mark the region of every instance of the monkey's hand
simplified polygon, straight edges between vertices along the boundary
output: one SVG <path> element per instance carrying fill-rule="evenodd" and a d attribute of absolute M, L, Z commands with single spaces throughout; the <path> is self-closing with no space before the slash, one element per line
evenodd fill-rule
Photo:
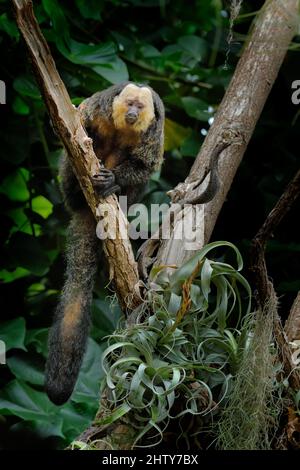
<path fill-rule="evenodd" d="M 115 177 L 114 173 L 110 169 L 102 168 L 99 174 L 97 174 L 92 177 L 92 181 L 94 188 L 99 196 L 106 197 L 112 194 L 118 194 L 121 190 L 120 186 L 116 184 Z"/>

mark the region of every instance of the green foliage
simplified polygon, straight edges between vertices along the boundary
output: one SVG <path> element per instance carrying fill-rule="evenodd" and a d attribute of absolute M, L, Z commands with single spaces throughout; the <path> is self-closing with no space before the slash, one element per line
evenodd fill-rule
<path fill-rule="evenodd" d="M 1 339 L 5 342 L 7 351 L 14 350 L 14 354 L 7 358 L 7 366 L 14 378 L 7 383 L 0 392 L 0 414 L 6 417 L 14 416 L 22 420 L 24 429 L 29 425 L 39 438 L 56 437 L 60 439 L 59 445 L 63 446 L 75 437 L 90 424 L 97 410 L 98 405 L 100 384 L 103 374 L 99 361 L 104 347 L 103 343 L 98 344 L 94 339 L 90 338 L 79 377 L 78 382 L 70 402 L 60 407 L 53 405 L 43 391 L 45 358 L 47 354 L 47 337 L 48 331 L 45 327 L 26 331 L 24 318 L 20 317 L 5 323 L 1 326 Z M 106 327 L 102 326 L 101 334 L 97 334 L 99 339 L 111 332 L 114 326 L 107 318 Z M 93 335 L 97 332 L 94 328 Z"/>
<path fill-rule="evenodd" d="M 17 27 L 14 21 L 8 17 L 7 13 L 3 13 L 0 17 L 0 30 L 3 31 L 8 34 L 11 38 L 18 39 L 19 37 L 19 32 Z"/>
<path fill-rule="evenodd" d="M 21 202 L 29 200 L 29 193 L 27 185 L 29 178 L 29 172 L 24 168 L 20 168 L 5 178 L 2 183 L 0 187 L 0 191 L 13 201 L 19 201 Z"/>
<path fill-rule="evenodd" d="M 24 318 L 20 317 L 13 320 L 5 322 L 1 325 L 1 340 L 4 341 L 6 347 L 6 351 L 9 351 L 10 349 L 17 348 L 26 350 L 24 342 L 26 329 L 25 328 L 25 322 Z"/>
<path fill-rule="evenodd" d="M 108 347 L 103 354 L 103 367 L 105 374 L 105 384 L 108 390 L 108 399 L 111 403 L 112 413 L 103 419 L 99 424 L 109 424 L 129 413 L 130 421 L 134 423 L 138 431 L 136 443 L 149 432 L 152 440 L 148 441 L 148 445 L 157 445 L 162 438 L 163 431 L 172 419 L 182 419 L 185 415 L 202 416 L 208 420 L 216 414 L 216 407 L 220 411 L 224 402 L 228 397 L 229 384 L 238 367 L 245 345 L 246 336 L 240 328 L 240 318 L 250 314 L 251 290 L 246 280 L 239 272 L 242 268 L 242 261 L 240 253 L 232 244 L 224 242 L 215 242 L 207 246 L 171 275 L 164 269 L 155 274 L 147 305 L 142 306 L 141 319 L 148 310 L 152 313 L 145 320 L 117 331 L 110 338 Z M 237 257 L 238 265 L 237 269 L 226 263 L 209 259 L 206 255 L 214 249 L 228 246 L 233 249 Z M 184 428 L 180 426 L 182 430 L 177 439 L 183 438 Z M 204 432 L 200 426 L 194 433 Z"/>

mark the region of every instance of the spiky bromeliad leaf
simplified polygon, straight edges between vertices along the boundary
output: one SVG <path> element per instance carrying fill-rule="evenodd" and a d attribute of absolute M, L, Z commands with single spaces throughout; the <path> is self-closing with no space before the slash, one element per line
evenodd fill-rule
<path fill-rule="evenodd" d="M 251 291 L 248 282 L 240 273 L 243 266 L 241 255 L 235 246 L 228 242 L 215 242 L 206 246 L 176 271 L 162 276 L 163 288 L 149 291 L 145 311 L 152 312 L 143 322 L 119 329 L 109 340 L 109 345 L 103 355 L 103 367 L 108 400 L 111 404 L 112 412 L 101 424 L 111 423 L 129 412 L 137 430 L 136 444 L 143 436 L 151 439 L 151 446 L 161 441 L 163 431 L 171 419 L 180 418 L 187 414 L 206 416 L 213 412 L 226 397 L 230 381 L 237 366 L 245 337 L 239 330 L 240 319 L 250 312 Z M 236 257 L 237 264 L 236 268 L 227 263 L 209 259 L 207 255 L 219 247 L 232 249 Z M 152 279 L 162 272 L 163 268 L 156 273 L 152 273 Z"/>

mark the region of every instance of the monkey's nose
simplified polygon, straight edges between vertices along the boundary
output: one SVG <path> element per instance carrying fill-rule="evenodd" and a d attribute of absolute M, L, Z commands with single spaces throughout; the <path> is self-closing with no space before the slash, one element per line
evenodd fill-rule
<path fill-rule="evenodd" d="M 134 111 L 128 111 L 125 118 L 127 123 L 129 124 L 133 124 L 137 121 L 138 115 L 138 113 Z"/>

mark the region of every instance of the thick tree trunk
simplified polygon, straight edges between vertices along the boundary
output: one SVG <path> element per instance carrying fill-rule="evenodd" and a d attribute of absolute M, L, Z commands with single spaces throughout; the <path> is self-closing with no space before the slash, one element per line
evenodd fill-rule
<path fill-rule="evenodd" d="M 265 250 L 267 242 L 271 237 L 283 218 L 288 212 L 293 204 L 300 195 L 300 171 L 299 169 L 295 176 L 289 184 L 284 192 L 270 213 L 252 241 L 251 252 L 251 263 L 250 270 L 252 273 L 254 287 L 258 293 L 258 302 L 262 308 L 270 294 L 270 288 L 272 288 L 272 284 L 268 278 L 265 259 Z"/>
<path fill-rule="evenodd" d="M 256 294 L 256 300 L 258 307 L 263 311 L 269 311 L 264 307 L 269 304 L 276 296 L 275 290 L 272 282 L 268 276 L 265 252 L 267 242 L 271 237 L 284 217 L 288 212 L 300 194 L 300 169 L 298 171 L 281 196 L 268 216 L 252 241 L 250 256 L 250 264 L 249 269 L 252 274 L 253 281 L 252 284 Z M 285 374 L 292 388 L 297 392 L 300 386 L 300 373 L 293 362 L 292 351 L 289 342 L 295 340 L 299 334 L 299 295 L 295 301 L 288 318 L 284 330 L 278 313 L 277 302 L 273 304 L 273 311 L 277 311 L 274 317 L 274 332 L 277 343 L 279 347 L 279 355 Z"/>
<path fill-rule="evenodd" d="M 192 209 L 188 212 L 191 226 L 196 224 L 197 234 L 194 230 L 194 237 L 198 240 L 197 249 L 201 248 L 201 239 L 203 244 L 209 241 L 220 211 L 225 201 L 228 192 L 265 103 L 276 78 L 290 42 L 294 35 L 299 21 L 299 0 L 267 0 L 256 20 L 253 28 L 228 88 L 209 131 L 187 179 L 185 183 L 187 192 L 191 182 L 202 179 L 202 175 L 209 162 L 210 156 L 220 141 L 220 137 L 231 144 L 220 156 L 219 171 L 221 187 L 215 198 L 205 206 L 201 225 L 195 223 L 195 217 L 190 213 L 196 209 Z M 173 240 L 162 241 L 157 257 L 157 265 L 180 265 L 194 254 L 194 250 L 186 250 L 186 243 L 179 243 Z M 174 231 L 179 230 L 178 226 L 182 224 L 183 213 L 177 211 L 174 224 Z M 198 210 L 198 221 L 202 220 Z M 179 190 L 184 191 L 182 182 Z M 176 195 L 177 187 L 172 193 Z"/>

